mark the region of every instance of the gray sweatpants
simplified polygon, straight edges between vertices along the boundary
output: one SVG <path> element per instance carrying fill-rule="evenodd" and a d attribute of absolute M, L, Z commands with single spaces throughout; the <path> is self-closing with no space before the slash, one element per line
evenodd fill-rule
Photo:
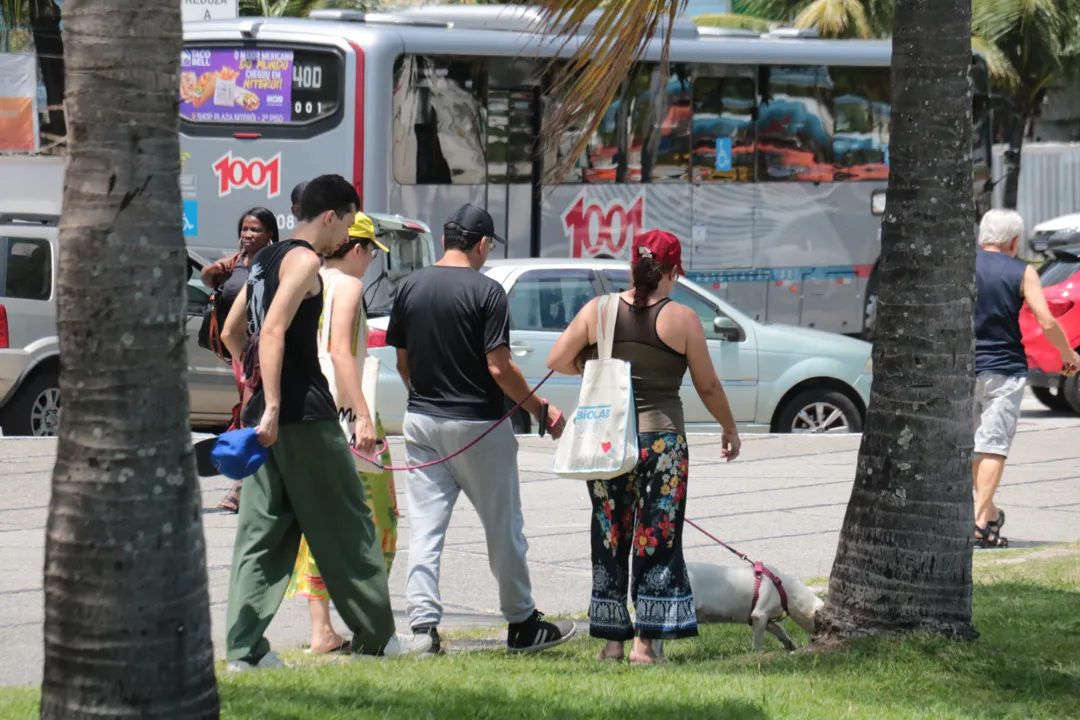
<path fill-rule="evenodd" d="M 406 488 L 410 532 L 406 589 L 408 613 L 411 627 L 440 623 L 443 611 L 438 588 L 441 555 L 447 528 L 459 493 L 463 491 L 478 513 L 486 535 L 489 566 L 499 585 L 500 609 L 507 623 L 526 621 L 535 608 L 526 558 L 527 542 L 524 536 L 517 462 L 518 443 L 509 423 L 504 423 L 475 446 L 448 462 L 407 473 Z M 444 419 L 413 413 L 405 413 L 403 428 L 408 465 L 417 465 L 447 456 L 477 438 L 492 423 Z"/>

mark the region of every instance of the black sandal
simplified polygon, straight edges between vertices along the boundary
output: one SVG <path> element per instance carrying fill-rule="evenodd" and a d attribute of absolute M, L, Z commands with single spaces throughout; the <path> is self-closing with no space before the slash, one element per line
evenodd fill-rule
<path fill-rule="evenodd" d="M 998 510 L 999 514 L 998 519 L 987 523 L 987 528 L 996 534 L 1000 534 L 1000 531 L 1005 522 L 1005 511 L 999 508 Z"/>
<path fill-rule="evenodd" d="M 236 482 L 219 504 L 218 508 L 224 511 L 234 514 L 238 514 L 239 510 L 241 483 Z"/>
<path fill-rule="evenodd" d="M 1003 549 L 1008 548 L 1008 540 L 998 534 L 994 527 L 994 523 L 988 523 L 986 528 L 975 527 L 975 547 L 985 549 Z"/>

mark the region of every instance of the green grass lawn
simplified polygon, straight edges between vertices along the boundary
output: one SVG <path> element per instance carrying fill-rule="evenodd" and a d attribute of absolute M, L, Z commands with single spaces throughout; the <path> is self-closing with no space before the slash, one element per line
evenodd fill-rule
<path fill-rule="evenodd" d="M 923 636 L 863 640 L 844 653 L 784 653 L 770 635 L 767 653 L 752 654 L 750 629 L 742 626 L 708 626 L 697 639 L 667 644 L 669 664 L 658 668 L 594 662 L 600 642 L 586 638 L 532 657 L 508 657 L 501 650 L 478 651 L 422 661 L 313 661 L 296 652 L 284 656 L 303 664 L 297 668 L 220 677 L 223 717 L 280 720 L 288 718 L 662 718 L 1006 718 L 1071 718 L 1080 713 L 1080 553 L 1028 559 L 1014 563 L 996 563 L 1013 552 L 976 555 L 975 623 L 982 636 L 978 642 L 957 642 Z M 35 689 L 0 690 L 0 718 L 37 717 Z M 789 632 L 800 645 L 807 637 L 789 622 Z M 474 642 L 477 632 L 456 637 Z"/>

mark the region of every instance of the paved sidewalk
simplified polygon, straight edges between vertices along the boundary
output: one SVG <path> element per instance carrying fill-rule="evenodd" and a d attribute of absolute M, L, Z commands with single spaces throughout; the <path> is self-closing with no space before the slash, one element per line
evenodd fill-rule
<path fill-rule="evenodd" d="M 752 557 L 766 560 L 808 579 L 829 573 L 855 469 L 859 436 L 747 436 L 741 459 L 729 465 L 720 459 L 717 436 L 692 436 L 688 517 Z M 3 480 L 3 499 L 0 503 L 0 684 L 40 683 L 42 659 L 42 574 L 44 531 L 55 440 L 0 439 L 0 476 Z M 588 538 L 589 506 L 584 483 L 556 478 L 549 473 L 552 445 L 550 439 L 522 438 L 519 457 L 532 579 L 539 608 L 546 613 L 581 613 L 586 608 L 591 587 Z M 1080 468 L 1076 446 L 1080 417 L 1052 415 L 1029 398 L 1011 460 L 999 494 L 1000 503 L 1010 511 L 1005 533 L 1016 547 L 1080 539 Z M 444 627 L 500 624 L 496 587 L 488 569 L 483 534 L 474 509 L 463 497 L 455 513 L 443 558 L 442 591 L 446 612 Z M 224 478 L 210 478 L 202 484 L 215 643 L 220 657 L 223 648 L 225 604 L 236 516 L 218 513 L 214 508 L 229 484 Z M 308 641 L 310 632 L 305 601 L 286 599 L 268 634 L 276 648 L 296 647 Z M 402 513 L 397 561 L 390 580 L 400 630 L 408 627 L 403 615 L 409 520 L 404 495 L 399 493 Z M 739 562 L 689 526 L 684 544 L 690 559 L 722 563 Z M 395 461 L 404 456 L 400 440 L 391 441 Z"/>

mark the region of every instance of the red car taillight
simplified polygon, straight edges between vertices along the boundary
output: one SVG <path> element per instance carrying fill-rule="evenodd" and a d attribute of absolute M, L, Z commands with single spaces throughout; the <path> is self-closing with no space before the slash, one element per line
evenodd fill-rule
<path fill-rule="evenodd" d="M 379 329 L 370 329 L 368 337 L 368 348 L 387 347 L 386 336 L 386 332 Z"/>
<path fill-rule="evenodd" d="M 3 305 L 0 305 L 0 348 L 5 349 L 9 348 L 9 334 L 6 309 Z"/>
<path fill-rule="evenodd" d="M 1063 298 L 1048 299 L 1048 306 L 1051 313 L 1055 318 L 1062 316 L 1072 309 L 1074 305 L 1074 300 Z"/>

